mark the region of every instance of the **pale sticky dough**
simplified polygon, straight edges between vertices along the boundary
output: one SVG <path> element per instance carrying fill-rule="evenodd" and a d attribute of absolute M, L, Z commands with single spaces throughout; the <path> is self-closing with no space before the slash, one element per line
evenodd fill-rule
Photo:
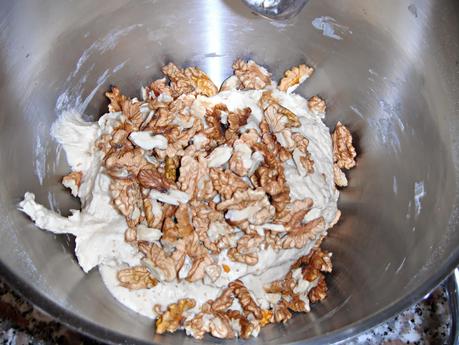
<path fill-rule="evenodd" d="M 301 122 L 301 127 L 293 130 L 300 131 L 309 141 L 308 149 L 314 162 L 314 172 L 305 176 L 299 174 L 293 161 L 289 160 L 285 164 L 286 178 L 290 188 L 291 200 L 312 198 L 314 203 L 313 209 L 306 215 L 305 220 L 311 220 L 320 216 L 324 217 L 326 224 L 325 230 L 301 249 L 283 250 L 276 252 L 272 249 L 260 250 L 258 264 L 251 266 L 230 261 L 224 251 L 218 255 L 218 264 L 226 264 L 231 268 L 230 272 L 222 274 L 216 282 L 206 279 L 202 282 L 160 282 L 155 288 L 131 291 L 119 285 L 116 274 L 120 267 L 139 265 L 141 256 L 134 247 L 124 241 L 124 235 L 127 225 L 124 217 L 112 206 L 109 191 L 110 178 L 105 174 L 101 164 L 102 154 L 95 146 L 95 142 L 100 135 L 112 132 L 114 124 L 122 113 L 110 113 L 103 115 L 99 121 L 91 123 L 84 121 L 81 114 L 74 112 L 63 113 L 52 127 L 51 134 L 63 147 L 72 170 L 82 171 L 83 177 L 78 195 L 82 206 L 81 211 L 75 209 L 67 219 L 35 202 L 35 196 L 31 193 L 26 193 L 24 199 L 19 205 L 20 210 L 27 214 L 39 228 L 56 233 L 69 233 L 76 236 L 76 255 L 81 266 L 86 273 L 97 265 L 105 284 L 113 296 L 124 305 L 141 314 L 151 318 L 155 317 L 152 307 L 156 304 L 161 304 L 163 308 L 181 298 L 195 298 L 197 307 L 190 312 L 197 312 L 200 305 L 210 299 L 215 299 L 231 280 L 241 279 L 254 296 L 261 307 L 269 308 L 273 298 L 264 292 L 263 285 L 284 276 L 295 259 L 308 253 L 319 238 L 333 222 L 337 211 L 338 192 L 334 186 L 332 143 L 329 131 L 322 121 L 323 115 L 316 115 L 308 110 L 307 101 L 299 95 L 284 93 L 273 88 L 273 95 L 280 103 L 298 116 Z M 222 92 L 213 97 L 198 96 L 192 106 L 192 111 L 203 119 L 206 107 L 224 102 L 230 111 L 249 107 L 253 111 L 245 128 L 258 128 L 258 123 L 263 115 L 262 109 L 257 105 L 263 90 L 250 90 L 248 91 L 228 91 Z"/>

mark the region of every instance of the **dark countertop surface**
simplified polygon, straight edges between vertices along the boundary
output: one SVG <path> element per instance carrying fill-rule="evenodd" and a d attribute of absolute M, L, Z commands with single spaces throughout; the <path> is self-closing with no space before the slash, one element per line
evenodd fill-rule
<path fill-rule="evenodd" d="M 411 344 L 448 344 L 449 332 L 451 321 L 451 316 L 444 287 L 439 287 L 425 299 L 385 323 L 354 338 L 343 343 L 352 345 L 365 344 L 381 344 L 388 345 Z M 6 345 L 15 345 L 38 344 L 42 345 L 55 344 L 88 344 L 95 345 L 100 343 L 94 341 L 71 330 L 33 306 L 11 290 L 9 286 L 0 280 L 0 343 Z"/>

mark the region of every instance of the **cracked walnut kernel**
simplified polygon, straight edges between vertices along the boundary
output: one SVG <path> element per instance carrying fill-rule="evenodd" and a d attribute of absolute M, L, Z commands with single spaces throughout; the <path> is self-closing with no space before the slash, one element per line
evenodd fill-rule
<path fill-rule="evenodd" d="M 271 84 L 271 74 L 264 68 L 255 63 L 254 61 L 250 60 L 246 62 L 238 58 L 233 64 L 234 73 L 238 78 L 244 88 L 249 89 L 262 89 Z"/>
<path fill-rule="evenodd" d="M 170 332 L 171 333 L 175 332 L 178 328 L 182 326 L 184 319 L 183 313 L 190 309 L 195 307 L 196 303 L 194 299 L 181 299 L 176 303 L 170 304 L 165 312 L 158 317 L 156 321 L 156 331 L 158 334 L 162 334 L 166 332 Z"/>
<path fill-rule="evenodd" d="M 302 83 L 308 78 L 310 77 L 314 70 L 313 68 L 305 65 L 306 64 L 301 64 L 290 69 L 285 72 L 283 77 L 280 82 L 278 87 L 280 91 L 287 92 L 292 92 Z"/>
<path fill-rule="evenodd" d="M 355 161 L 356 153 L 355 149 L 352 144 L 353 139 L 351 133 L 345 126 L 338 122 L 336 126 L 335 130 L 332 135 L 333 143 L 333 152 L 334 160 L 340 169 L 350 169 L 354 167 L 356 163 Z"/>
<path fill-rule="evenodd" d="M 151 274 L 147 268 L 143 266 L 138 266 L 134 267 L 128 268 L 118 271 L 117 276 L 121 286 L 127 288 L 131 290 L 148 289 L 157 286 L 158 282 Z"/>

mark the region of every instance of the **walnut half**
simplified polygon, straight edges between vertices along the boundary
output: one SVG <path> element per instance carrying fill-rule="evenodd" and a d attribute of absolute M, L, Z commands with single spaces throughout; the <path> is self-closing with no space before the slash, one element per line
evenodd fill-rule
<path fill-rule="evenodd" d="M 147 268 L 143 266 L 137 266 L 121 270 L 117 273 L 117 277 L 120 283 L 120 285 L 131 290 L 146 289 L 151 288 L 156 286 L 158 282 L 151 274 Z"/>

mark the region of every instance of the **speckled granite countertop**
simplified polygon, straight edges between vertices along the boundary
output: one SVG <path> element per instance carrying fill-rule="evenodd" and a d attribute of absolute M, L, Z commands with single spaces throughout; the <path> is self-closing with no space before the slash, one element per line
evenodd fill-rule
<path fill-rule="evenodd" d="M 350 345 L 371 344 L 397 345 L 402 344 L 448 344 L 451 317 L 444 288 L 440 287 L 425 300 L 403 312 L 399 315 L 385 323 L 365 333 L 345 342 Z M 33 307 L 14 292 L 0 279 L 0 342 L 5 345 L 16 345 L 37 344 L 41 345 L 56 344 L 68 345 L 79 344 L 86 344 L 97 345 L 98 343 L 74 332 Z"/>

